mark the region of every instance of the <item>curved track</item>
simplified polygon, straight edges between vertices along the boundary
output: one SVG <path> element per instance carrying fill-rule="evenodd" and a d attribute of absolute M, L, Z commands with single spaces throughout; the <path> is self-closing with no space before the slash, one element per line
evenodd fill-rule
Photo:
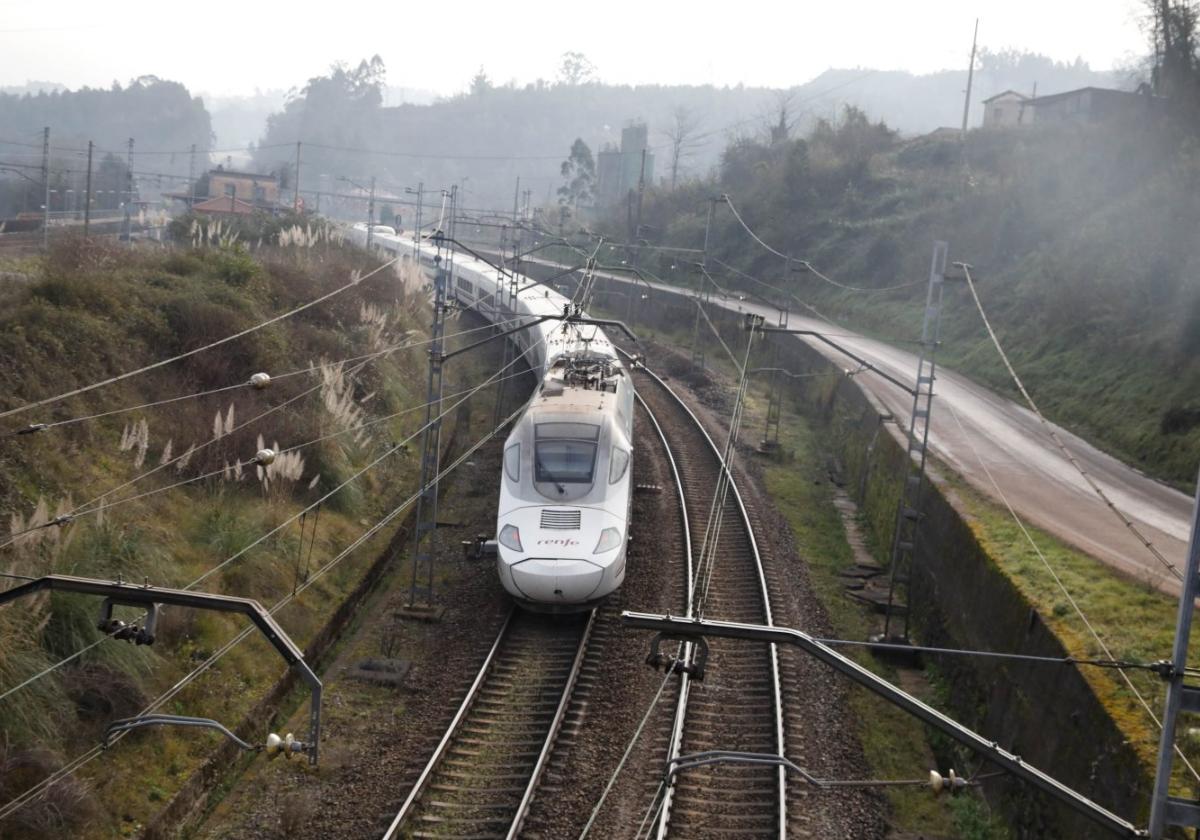
<path fill-rule="evenodd" d="M 782 755 L 785 751 L 779 663 L 776 647 L 755 648 L 715 639 L 710 642 L 709 670 L 703 682 L 689 681 L 685 674 L 679 691 L 668 757 L 722 748 Z M 670 835 L 691 838 L 786 837 L 786 781 L 782 769 L 724 764 L 691 769 L 678 774 L 663 792 L 653 833 L 660 838 Z M 641 367 L 634 371 L 639 398 L 664 437 L 681 486 L 692 551 L 699 557 L 711 516 L 713 491 L 725 466 L 720 451 L 692 411 L 656 374 Z M 733 482 L 722 506 L 715 511 L 721 525 L 716 537 L 716 553 L 704 612 L 709 616 L 738 621 L 773 623 L 766 578 L 749 516 Z"/>
<path fill-rule="evenodd" d="M 595 610 L 584 616 L 561 617 L 537 615 L 513 608 L 484 663 L 440 743 L 385 834 L 385 839 L 434 837 L 511 838 L 517 836 L 554 745 L 584 659 L 595 618 Z"/>

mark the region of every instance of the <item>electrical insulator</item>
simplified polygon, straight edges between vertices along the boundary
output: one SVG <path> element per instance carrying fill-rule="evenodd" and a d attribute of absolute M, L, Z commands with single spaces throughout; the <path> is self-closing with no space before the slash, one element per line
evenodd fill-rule
<path fill-rule="evenodd" d="M 255 389 L 262 390 L 268 387 L 271 382 L 271 378 L 269 374 L 265 372 L 259 372 L 252 375 L 250 379 L 250 383 Z"/>
<path fill-rule="evenodd" d="M 254 459 L 254 462 L 259 465 L 267 465 L 271 464 L 276 460 L 277 454 L 275 451 L 269 448 L 265 448 L 258 451 Z"/>
<path fill-rule="evenodd" d="M 270 733 L 267 738 L 265 751 L 269 759 L 273 759 L 282 753 L 286 759 L 290 759 L 292 755 L 307 750 L 307 745 L 296 739 L 291 732 L 282 737 L 274 733 Z"/>
<path fill-rule="evenodd" d="M 967 784 L 967 780 L 960 778 L 953 769 L 950 769 L 947 776 L 943 776 L 935 770 L 931 770 L 929 774 L 929 784 L 935 794 L 940 793 L 944 790 L 952 793 L 960 789 L 965 788 Z"/>

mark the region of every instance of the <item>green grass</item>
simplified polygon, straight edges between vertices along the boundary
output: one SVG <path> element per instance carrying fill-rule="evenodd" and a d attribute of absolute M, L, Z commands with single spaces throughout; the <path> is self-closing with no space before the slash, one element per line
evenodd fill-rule
<path fill-rule="evenodd" d="M 1124 576 L 1027 523 L 1026 528 L 1048 563 L 1115 658 L 1143 663 L 1170 657 L 1179 600 L 1161 593 L 1147 584 Z M 1107 658 L 1014 520 L 1005 509 L 980 494 L 955 477 L 947 482 L 977 539 L 1023 595 L 1033 603 L 1046 623 L 1073 656 L 1084 658 Z M 1111 671 L 1082 667 L 1081 672 L 1148 767 L 1152 766 L 1158 739 L 1158 729 L 1124 682 Z M 1163 681 L 1158 677 L 1143 671 L 1127 671 L 1131 681 L 1157 715 L 1163 705 Z M 1191 649 L 1200 651 L 1200 628 L 1193 627 Z M 1190 758 L 1196 760 L 1195 750 L 1188 750 Z"/>
<path fill-rule="evenodd" d="M 835 634 L 840 638 L 865 638 L 875 630 L 869 613 L 845 597 L 839 571 L 853 560 L 840 513 L 835 509 L 824 456 L 830 443 L 802 417 L 786 410 L 780 428 L 780 443 L 790 458 L 787 463 L 764 462 L 766 488 L 790 525 L 800 557 L 805 560 L 814 589 L 827 612 Z M 918 778 L 930 769 L 918 757 L 927 756 L 932 760 L 924 728 L 901 710 L 857 686 L 849 692 L 856 732 L 874 778 Z M 923 789 L 890 788 L 885 792 L 891 809 L 890 823 L 898 830 L 920 832 L 928 836 L 955 836 L 959 822 L 953 800 L 938 799 Z M 852 650 L 846 653 L 857 662 L 890 679 L 896 679 L 895 671 L 864 653 Z M 766 401 L 759 392 L 750 405 L 747 421 L 760 425 Z M 1000 838 L 999 834 L 981 834 L 976 838 Z"/>

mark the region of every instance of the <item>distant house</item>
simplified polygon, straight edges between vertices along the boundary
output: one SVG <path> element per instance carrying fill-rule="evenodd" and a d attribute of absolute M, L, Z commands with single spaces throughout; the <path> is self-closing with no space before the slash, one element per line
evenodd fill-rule
<path fill-rule="evenodd" d="M 1058 124 L 1094 124 L 1117 119 L 1139 119 L 1163 113 L 1166 99 L 1145 93 L 1139 93 L 1094 87 L 1085 87 L 1080 89 L 1029 99 L 1025 105 L 1032 110 L 1034 123 L 1039 125 Z"/>
<path fill-rule="evenodd" d="M 233 197 L 257 204 L 279 204 L 279 182 L 275 176 L 216 169 L 209 172 L 209 197 Z"/>
<path fill-rule="evenodd" d="M 1031 123 L 1033 118 L 1033 112 L 1029 109 L 1030 97 L 1013 90 L 1007 90 L 983 101 L 984 108 L 983 123 L 983 128 L 1005 128 L 1020 127 Z"/>
<path fill-rule="evenodd" d="M 254 204 L 231 195 L 227 197 L 213 197 L 197 201 L 192 207 L 193 212 L 206 215 L 250 215 L 262 209 Z"/>
<path fill-rule="evenodd" d="M 287 211 L 291 207 L 280 203 L 280 188 L 278 180 L 275 176 L 229 170 L 219 167 L 207 173 L 208 188 L 206 196 L 193 196 L 188 193 L 173 193 L 169 196 L 186 202 L 194 212 L 209 215 L 250 215 L 257 212 L 277 214 Z"/>

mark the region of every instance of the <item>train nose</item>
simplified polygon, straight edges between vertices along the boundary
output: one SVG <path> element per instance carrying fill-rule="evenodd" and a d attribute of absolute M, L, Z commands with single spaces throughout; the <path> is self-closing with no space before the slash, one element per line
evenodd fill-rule
<path fill-rule="evenodd" d="M 548 603 L 560 602 L 566 604 L 588 601 L 600 585 L 604 574 L 603 569 L 585 560 L 532 558 L 517 563 L 510 567 L 513 583 L 523 596 L 533 601 Z"/>

